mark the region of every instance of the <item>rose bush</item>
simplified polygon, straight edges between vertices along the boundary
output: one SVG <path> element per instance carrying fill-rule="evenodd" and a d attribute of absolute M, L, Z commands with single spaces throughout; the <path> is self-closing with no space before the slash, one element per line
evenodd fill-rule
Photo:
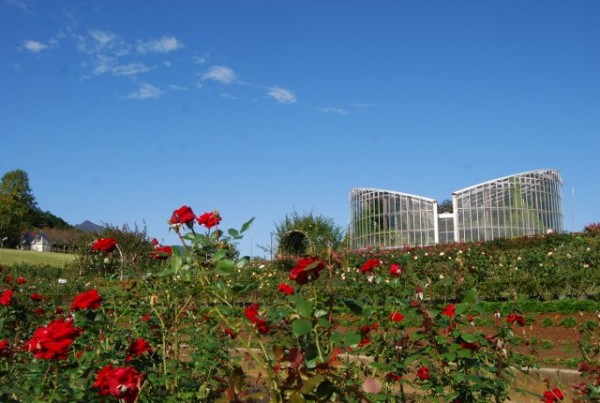
<path fill-rule="evenodd" d="M 123 279 L 102 270 L 100 259 L 79 275 L 13 267 L 5 275 L 0 296 L 0 401 L 10 401 L 212 401 L 506 401 L 513 381 L 522 368 L 535 368 L 535 363 L 511 349 L 516 331 L 526 323 L 517 302 L 506 306 L 508 311 L 484 331 L 473 324 L 488 313 L 478 299 L 484 266 L 497 264 L 479 245 L 381 253 L 331 254 L 295 259 L 287 272 L 237 256 L 235 245 L 252 223 L 248 222 L 239 230 L 220 231 L 220 216 L 215 212 L 196 217 L 191 207 L 183 206 L 172 213 L 169 223 L 183 244 L 159 259 L 151 258 L 161 245 L 148 241 L 146 270 L 123 267 Z M 598 397 L 598 344 L 593 332 L 582 347 L 586 355 L 580 370 L 586 376 L 575 386 L 583 402 Z M 540 401 L 559 398 L 565 389 L 551 384 L 546 393 L 537 394 Z M 542 260 L 541 254 L 518 254 L 532 265 Z M 595 254 L 588 252 L 577 259 L 593 261 Z M 97 252 L 105 259 L 113 252 Z M 459 284 L 456 293 L 447 291 Z"/>

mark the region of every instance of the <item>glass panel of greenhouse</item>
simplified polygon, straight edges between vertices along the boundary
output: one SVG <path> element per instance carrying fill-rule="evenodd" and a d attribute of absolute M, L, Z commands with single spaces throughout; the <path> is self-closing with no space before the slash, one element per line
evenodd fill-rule
<path fill-rule="evenodd" d="M 375 189 L 352 189 L 350 196 L 350 208 L 351 212 L 349 229 L 350 237 L 350 248 L 359 249 L 371 247 L 384 248 L 402 247 L 407 245 L 414 246 L 432 245 L 436 242 L 437 220 L 437 202 L 432 199 L 391 191 Z"/>
<path fill-rule="evenodd" d="M 561 196 L 562 180 L 558 171 L 550 170 L 536 170 L 497 179 L 457 191 L 453 193 L 453 207 L 456 217 L 455 240 L 464 242 L 489 240 L 500 237 L 508 238 L 552 232 L 563 232 L 562 194 Z"/>

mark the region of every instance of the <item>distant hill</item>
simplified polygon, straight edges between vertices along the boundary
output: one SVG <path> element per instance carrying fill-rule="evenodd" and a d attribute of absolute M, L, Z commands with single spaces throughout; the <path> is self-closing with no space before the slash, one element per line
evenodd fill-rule
<path fill-rule="evenodd" d="M 80 224 L 74 226 L 76 228 L 86 232 L 97 232 L 95 233 L 101 232 L 104 228 L 105 227 L 96 224 L 88 220 L 86 220 Z"/>

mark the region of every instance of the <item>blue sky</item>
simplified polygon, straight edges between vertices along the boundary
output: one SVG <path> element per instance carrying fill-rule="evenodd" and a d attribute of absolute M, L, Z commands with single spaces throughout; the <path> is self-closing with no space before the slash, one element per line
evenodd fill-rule
<path fill-rule="evenodd" d="M 327 215 L 344 227 L 349 220 L 348 192 L 357 186 L 389 189 L 444 200 L 455 190 L 503 176 L 541 168 L 559 169 L 564 179 L 563 195 L 566 230 L 580 230 L 588 223 L 600 221 L 600 157 L 600 3 L 596 1 L 284 1 L 68 1 L 0 0 L 0 174 L 16 169 L 26 170 L 38 205 L 73 224 L 88 220 L 101 224 L 146 226 L 149 235 L 170 244 L 176 241 L 166 222 L 174 209 L 189 204 L 197 214 L 219 208 L 223 217 L 222 228 L 239 227 L 248 219 L 256 216 L 254 225 L 239 246 L 243 254 L 264 255 L 257 245 L 268 245 L 275 224 L 293 210 Z"/>

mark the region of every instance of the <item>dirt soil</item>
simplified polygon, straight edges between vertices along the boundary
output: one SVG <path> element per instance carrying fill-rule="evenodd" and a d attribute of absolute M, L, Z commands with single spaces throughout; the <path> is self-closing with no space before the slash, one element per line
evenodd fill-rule
<path fill-rule="evenodd" d="M 599 318 L 593 313 L 582 313 L 571 314 L 557 314 L 553 313 L 543 314 L 535 314 L 535 321 L 521 328 L 515 326 L 515 335 L 522 344 L 513 347 L 516 351 L 535 356 L 542 366 L 548 366 L 560 368 L 569 368 L 576 369 L 576 363 L 580 362 L 581 354 L 577 343 L 582 340 L 583 334 L 577 329 L 587 321 L 600 323 Z M 573 318 L 577 324 L 573 326 L 563 326 L 559 323 L 568 318 Z M 553 323 L 549 326 L 543 326 L 544 321 Z M 596 327 L 595 333 L 600 334 L 600 328 Z"/>

